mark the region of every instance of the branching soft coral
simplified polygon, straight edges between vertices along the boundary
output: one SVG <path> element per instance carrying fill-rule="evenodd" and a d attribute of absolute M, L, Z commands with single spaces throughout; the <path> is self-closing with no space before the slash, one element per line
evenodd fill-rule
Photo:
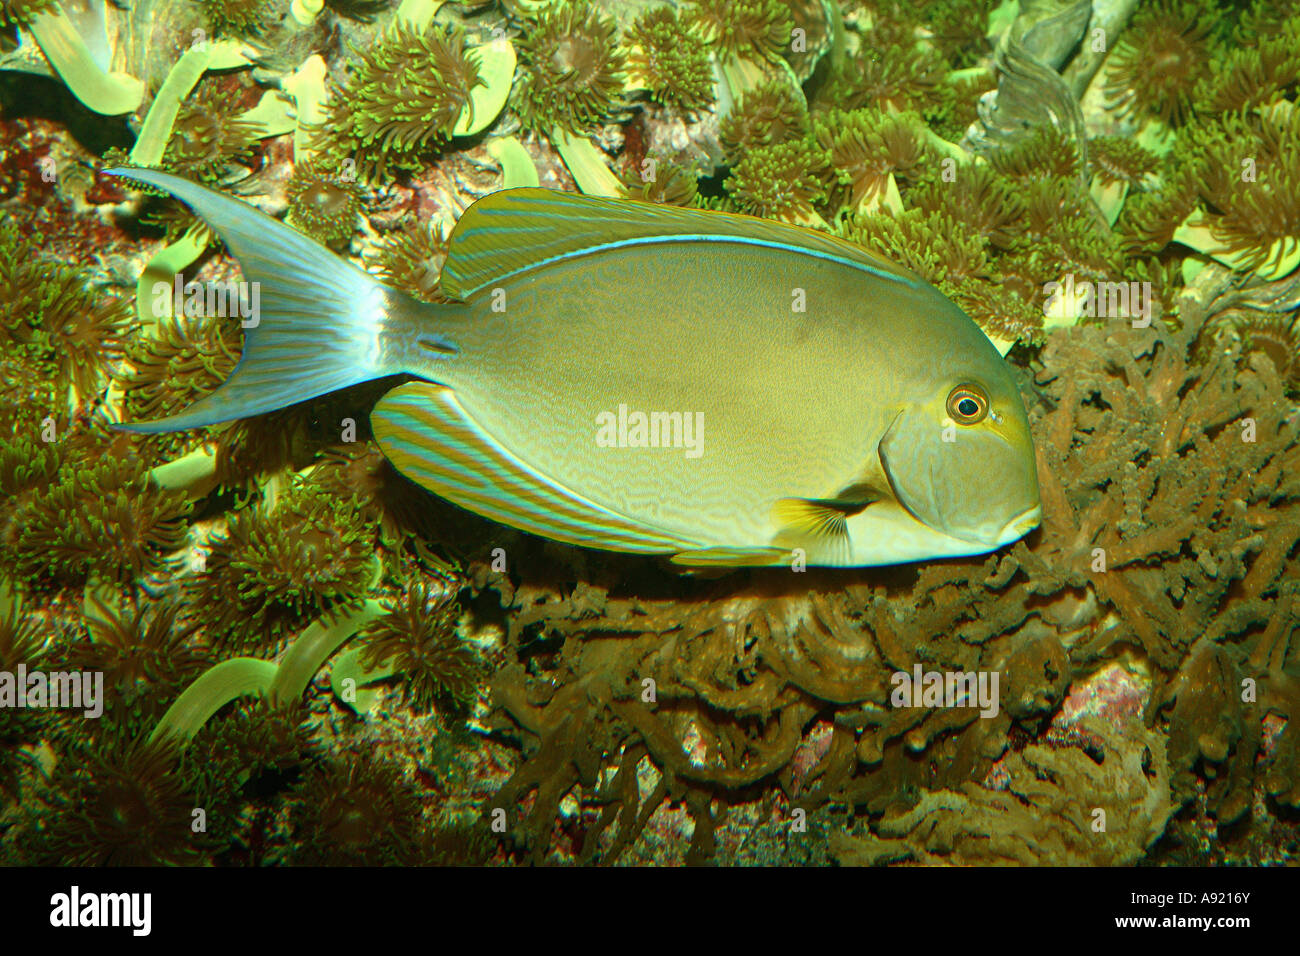
<path fill-rule="evenodd" d="M 688 15 L 708 41 L 727 55 L 754 60 L 775 60 L 789 46 L 793 24 L 788 7 L 777 0 L 698 0 L 690 9 Z"/>
<path fill-rule="evenodd" d="M 330 172 L 314 163 L 298 163 L 285 189 L 289 204 L 288 222 L 322 243 L 337 248 L 346 244 L 356 229 L 357 219 L 363 209 L 363 191 L 358 183 L 339 174 Z"/>
<path fill-rule="evenodd" d="M 1034 309 L 1029 298 L 1022 298 L 1004 288 L 986 254 L 982 237 L 944 211 L 927 212 L 914 208 L 897 217 L 886 214 L 850 217 L 843 223 L 842 232 L 845 237 L 913 270 L 953 299 L 990 337 L 1006 342 L 1036 342 L 1042 334 L 1043 315 Z"/>
<path fill-rule="evenodd" d="M 456 624 L 461 608 L 431 593 L 427 586 L 417 582 L 410 585 L 404 597 L 392 606 L 363 632 L 367 640 L 361 658 L 361 664 L 369 670 L 385 666 L 393 672 L 402 674 L 419 706 L 425 709 L 440 701 L 458 711 L 466 710 L 474 701 L 478 684 L 484 676 L 482 665 L 473 650 L 456 635 Z"/>
<path fill-rule="evenodd" d="M 192 829 L 194 804 L 188 779 L 176 769 L 177 753 L 168 746 L 117 740 L 57 762 L 49 793 L 42 798 L 49 808 L 33 811 L 35 818 L 29 842 L 20 849 L 28 865 L 121 866 L 196 864 L 208 843 L 207 836 Z"/>
<path fill-rule="evenodd" d="M 856 109 L 866 107 L 888 110 L 912 110 L 923 113 L 943 106 L 946 65 L 934 49 L 906 41 L 891 46 L 874 39 L 856 55 L 846 58 L 842 66 L 818 93 L 817 104 L 824 108 Z"/>
<path fill-rule="evenodd" d="M 288 4 L 283 0 L 199 0 L 215 28 L 222 33 L 244 35 L 261 33 L 287 12 Z"/>
<path fill-rule="evenodd" d="M 434 223 L 412 223 L 411 225 L 385 236 L 375 252 L 373 262 L 377 272 L 384 282 L 425 301 L 438 301 L 438 277 L 448 252 L 447 241 L 440 233 Z"/>
<path fill-rule="evenodd" d="M 720 141 L 729 155 L 743 157 L 746 152 L 760 146 L 767 146 L 804 137 L 809 131 L 808 112 L 802 96 L 787 79 L 773 79 L 761 83 L 745 94 L 732 110 L 720 123 Z"/>
<path fill-rule="evenodd" d="M 1215 64 L 1211 73 L 1203 78 L 1196 91 L 1197 108 L 1207 112 L 1236 112 L 1263 107 L 1280 101 L 1294 93 L 1300 81 L 1300 18 L 1287 21 L 1282 27 L 1279 35 L 1263 39 L 1253 48 L 1234 48 L 1229 50 L 1222 61 Z"/>
<path fill-rule="evenodd" d="M 865 109 L 849 112 L 835 111 L 817 116 L 815 136 L 827 153 L 830 165 L 839 183 L 850 187 L 849 208 L 861 208 L 878 200 L 886 194 L 890 175 L 900 184 L 915 182 L 936 159 L 933 149 L 925 138 L 923 122 L 914 114 L 896 114 L 878 110 Z"/>
<path fill-rule="evenodd" d="M 292 820 L 297 837 L 291 862 L 297 865 L 359 866 L 364 865 L 420 865 L 429 837 L 423 821 L 417 790 L 411 779 L 402 769 L 368 752 L 357 754 L 346 752 L 304 776 L 297 787 L 292 807 Z"/>
<path fill-rule="evenodd" d="M 214 83 L 202 84 L 180 107 L 160 165 L 164 169 L 187 178 L 214 184 L 222 178 L 231 164 L 246 164 L 251 161 L 259 127 L 231 110 L 228 98 L 221 93 Z"/>
<path fill-rule="evenodd" d="M 1293 260 L 1300 246 L 1300 113 L 1292 111 L 1255 116 L 1232 115 L 1191 129 L 1182 141 L 1194 174 L 1192 178 L 1208 213 L 1207 225 L 1213 238 L 1238 258 L 1238 267 L 1244 270 L 1273 269 Z"/>
<path fill-rule="evenodd" d="M 1159 159 L 1148 150 L 1129 139 L 1111 136 L 1100 136 L 1089 140 L 1089 160 L 1094 176 L 1102 185 L 1121 184 L 1140 186 L 1159 169 Z"/>
<path fill-rule="evenodd" d="M 177 622 L 178 604 L 169 604 L 129 606 L 106 602 L 91 594 L 87 598 L 87 613 L 84 619 L 88 635 L 72 642 L 65 651 L 69 664 L 79 670 L 103 672 L 108 692 L 132 698 L 146 692 L 167 702 L 210 662 L 208 656 L 190 643 L 195 625 Z"/>
<path fill-rule="evenodd" d="M 998 173 L 985 163 L 968 163 L 956 167 L 954 179 L 950 182 L 931 177 L 907 193 L 908 205 L 928 213 L 945 212 L 999 249 L 1007 249 L 1012 243 L 1016 224 L 1023 213 L 1023 203 L 1014 182 Z"/>
<path fill-rule="evenodd" d="M 124 419 L 133 422 L 150 421 L 176 414 L 216 388 L 228 378 L 238 361 L 240 353 L 240 333 L 236 322 L 182 317 L 157 321 L 150 334 L 133 336 L 127 345 L 123 370 L 119 376 L 123 397 Z M 194 435 L 182 433 L 141 436 L 141 446 L 171 455 L 177 454 L 194 442 Z"/>
<path fill-rule="evenodd" d="M 806 141 L 801 140 L 753 149 L 734 167 L 725 187 L 742 210 L 753 215 L 807 224 L 816 215 L 813 206 L 827 198 L 821 181 L 826 164 L 825 151 Z"/>
<path fill-rule="evenodd" d="M 151 482 L 142 463 L 128 456 L 105 456 L 94 462 L 70 461 L 61 466 L 56 480 L 17 499 L 13 508 L 0 512 L 0 554 L 7 570 L 40 586 L 79 584 L 93 578 L 109 581 L 131 581 L 162 569 L 167 556 L 184 545 L 187 530 L 185 518 L 190 508 L 181 492 L 164 490 Z"/>

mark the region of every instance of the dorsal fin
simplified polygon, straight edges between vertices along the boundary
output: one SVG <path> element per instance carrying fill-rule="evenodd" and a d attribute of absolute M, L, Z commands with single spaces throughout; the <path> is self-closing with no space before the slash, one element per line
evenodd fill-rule
<path fill-rule="evenodd" d="M 727 241 L 782 249 L 849 266 L 882 278 L 914 286 L 922 282 L 916 274 L 835 236 L 788 224 L 748 216 L 632 200 L 601 198 L 530 187 L 498 191 L 477 201 L 460 217 L 449 239 L 449 253 L 439 281 L 444 294 L 462 300 L 513 275 L 559 260 L 617 247 L 646 243 Z"/>

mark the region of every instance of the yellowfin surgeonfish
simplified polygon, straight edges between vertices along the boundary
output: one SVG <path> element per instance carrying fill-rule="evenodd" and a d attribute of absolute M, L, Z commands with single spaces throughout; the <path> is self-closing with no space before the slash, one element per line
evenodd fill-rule
<path fill-rule="evenodd" d="M 222 237 L 260 293 L 260 321 L 246 329 L 242 360 L 222 387 L 172 418 L 126 426 L 142 433 L 186 429 L 262 413 L 382 376 L 404 373 L 418 377 L 387 392 L 370 414 L 377 443 L 399 471 L 431 491 L 490 519 L 558 541 L 614 551 L 665 554 L 681 565 L 878 565 L 988 552 L 1022 537 L 1041 519 L 1035 460 L 1026 414 L 1009 366 L 970 318 L 921 278 L 850 243 L 819 232 L 746 216 L 525 188 L 500 191 L 477 201 L 458 219 L 440 282 L 451 303 L 425 304 L 392 289 L 302 234 L 235 199 L 156 170 L 109 170 L 164 190 L 185 202 Z"/>

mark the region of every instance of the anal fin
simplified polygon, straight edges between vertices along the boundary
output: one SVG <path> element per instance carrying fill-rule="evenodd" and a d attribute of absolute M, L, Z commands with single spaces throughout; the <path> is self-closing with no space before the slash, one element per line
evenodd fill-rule
<path fill-rule="evenodd" d="M 698 568 L 713 567 L 755 567 L 779 565 L 788 563 L 792 556 L 788 549 L 773 547 L 747 548 L 739 547 L 733 548 L 715 547 L 713 548 L 681 551 L 673 555 L 670 560 L 675 565 Z"/>
<path fill-rule="evenodd" d="M 432 492 L 491 520 L 560 542 L 617 551 L 650 554 L 670 554 L 696 547 L 696 543 L 595 503 L 545 475 L 539 474 L 488 435 L 466 412 L 451 389 L 424 381 L 408 382 L 385 394 L 371 414 L 373 431 L 383 452 L 403 474 Z"/>

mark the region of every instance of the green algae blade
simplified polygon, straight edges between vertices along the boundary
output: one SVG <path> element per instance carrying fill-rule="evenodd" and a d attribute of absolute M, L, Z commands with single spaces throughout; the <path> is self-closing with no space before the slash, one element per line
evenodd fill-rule
<path fill-rule="evenodd" d="M 150 106 L 138 138 L 130 153 L 131 165 L 156 166 L 160 162 L 171 134 L 180 105 L 208 69 L 247 65 L 250 61 L 241 53 L 242 43 L 230 40 L 200 43 L 185 52 L 173 66 Z"/>
<path fill-rule="evenodd" d="M 617 198 L 623 196 L 621 184 L 606 164 L 600 151 L 585 137 L 575 136 L 557 127 L 551 133 L 552 144 L 560 154 L 580 190 L 589 195 Z"/>
<path fill-rule="evenodd" d="M 1122 209 L 1128 193 L 1128 184 L 1121 181 L 1107 184 L 1103 184 L 1094 176 L 1090 188 L 1090 195 L 1105 217 L 1108 225 L 1113 227 Z"/>
<path fill-rule="evenodd" d="M 184 691 L 164 714 L 150 736 L 150 743 L 157 742 L 165 738 L 185 742 L 190 741 L 203 725 L 226 704 L 241 697 L 264 695 L 270 690 L 278 671 L 275 664 L 255 658 L 234 658 L 217 664 L 202 674 Z"/>
<path fill-rule="evenodd" d="M 290 7 L 290 11 L 296 22 L 304 26 L 312 24 L 320 13 L 324 5 L 323 0 L 293 0 Z"/>
<path fill-rule="evenodd" d="M 471 91 L 468 103 L 461 113 L 452 133 L 457 136 L 473 135 L 485 129 L 494 122 L 504 107 L 511 90 L 517 59 L 513 45 L 508 39 L 502 38 L 477 47 L 479 72 L 486 85 L 476 87 Z"/>
<path fill-rule="evenodd" d="M 1283 278 L 1295 271 L 1300 264 L 1300 238 L 1286 237 L 1276 240 L 1269 248 L 1266 263 L 1253 268 L 1249 265 L 1256 254 L 1252 251 L 1242 252 L 1233 250 L 1218 240 L 1213 233 L 1213 217 L 1197 209 L 1174 230 L 1173 241 L 1181 243 L 1215 260 L 1235 272 L 1257 274 L 1263 281 L 1270 282 Z"/>
<path fill-rule="evenodd" d="M 517 138 L 512 136 L 491 140 L 486 147 L 489 154 L 501 164 L 503 176 L 503 189 L 522 187 L 537 187 L 540 183 L 535 163 L 532 158 Z"/>
<path fill-rule="evenodd" d="M 257 128 L 254 134 L 258 139 L 275 137 L 293 131 L 297 128 L 296 112 L 291 102 L 277 91 L 267 91 L 262 96 L 257 105 L 239 116 L 240 120 L 254 124 Z"/>
<path fill-rule="evenodd" d="M 97 65 L 89 49 L 70 18 L 58 8 L 44 10 L 32 18 L 28 28 L 52 67 L 76 97 L 88 108 L 103 115 L 116 115 L 132 113 L 142 104 L 146 86 L 139 79 L 124 73 L 106 72 Z"/>
<path fill-rule="evenodd" d="M 391 677 L 397 672 L 396 668 L 386 662 L 375 668 L 365 668 L 359 663 L 365 648 L 353 648 L 341 653 L 330 669 L 330 688 L 335 697 L 359 715 L 365 716 L 378 698 L 378 692 L 363 686 Z"/>
<path fill-rule="evenodd" d="M 178 458 L 155 467 L 148 472 L 151 480 L 160 487 L 171 490 L 182 490 L 191 498 L 202 497 L 216 485 L 216 446 L 205 444 Z"/>
<path fill-rule="evenodd" d="M 143 328 L 153 328 L 159 319 L 171 317 L 172 296 L 155 297 L 154 288 L 159 282 L 173 287 L 176 276 L 186 267 L 198 259 L 208 244 L 201 229 L 190 229 L 178 240 L 159 251 L 145 266 L 137 283 L 136 296 L 136 311 Z M 165 310 L 158 308 L 166 302 Z M 157 314 L 164 310 L 166 314 Z"/>
<path fill-rule="evenodd" d="M 417 30 L 422 30 L 432 22 L 435 15 L 443 4 L 444 0 L 402 0 L 394 17 L 394 21 L 404 21 L 409 25 Z"/>
<path fill-rule="evenodd" d="M 318 54 L 313 54 L 306 58 L 296 71 L 282 82 L 282 87 L 296 102 L 296 113 L 294 133 L 294 163 L 306 161 L 311 155 L 309 126 L 318 125 L 324 122 L 326 115 L 323 105 L 327 95 L 325 80 L 328 70 L 325 60 Z"/>
<path fill-rule="evenodd" d="M 385 612 L 379 601 L 367 600 L 360 607 L 326 615 L 309 625 L 292 643 L 281 660 L 269 693 L 276 703 L 297 701 L 315 676 L 334 652 L 367 624 Z"/>

